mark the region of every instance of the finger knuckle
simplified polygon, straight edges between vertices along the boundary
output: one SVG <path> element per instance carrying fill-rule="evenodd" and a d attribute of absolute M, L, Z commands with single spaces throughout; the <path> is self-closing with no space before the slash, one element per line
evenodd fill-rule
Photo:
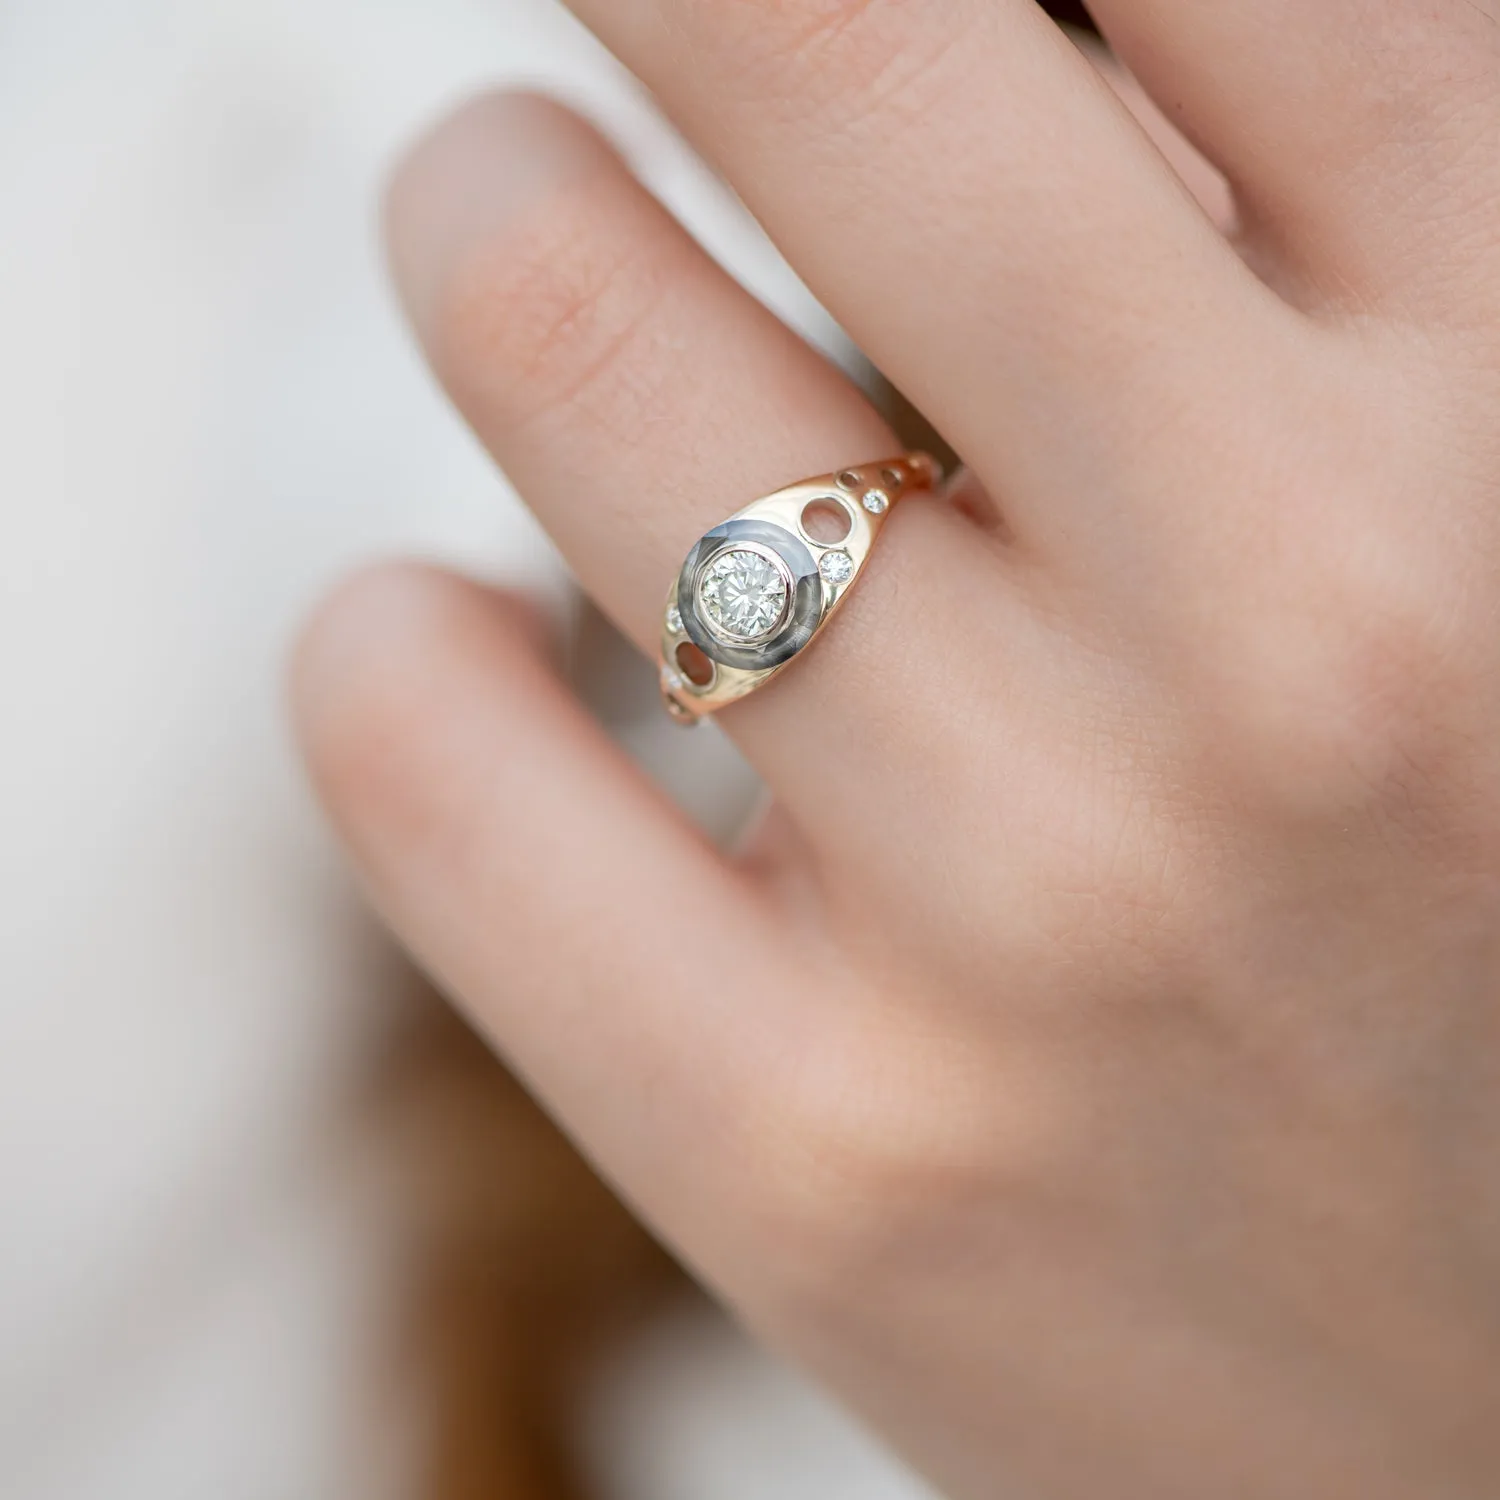
<path fill-rule="evenodd" d="M 758 1205 L 752 1237 L 756 1244 L 770 1247 L 769 1295 L 780 1316 L 832 1315 L 854 1287 L 865 1297 L 889 1282 L 931 1236 L 958 1179 L 978 1168 L 956 1122 L 968 1114 L 933 1076 L 916 1078 L 910 1065 L 886 1046 L 829 1041 L 801 1059 L 748 1123 L 746 1138 L 752 1201 Z"/>
<path fill-rule="evenodd" d="M 1466 706 L 1474 700 L 1475 664 L 1464 644 L 1470 635 L 1452 608 L 1453 587 L 1432 580 L 1372 581 L 1347 574 L 1323 577 L 1315 592 L 1318 604 L 1264 633 L 1261 645 L 1249 655 L 1253 685 L 1245 700 L 1251 732 L 1238 742 L 1252 749 L 1260 775 L 1269 774 L 1279 795 L 1297 805 L 1319 806 L 1341 818 L 1353 811 L 1409 812 L 1436 804 L 1458 761 L 1474 750 Z"/>
<path fill-rule="evenodd" d="M 629 428 L 642 403 L 636 353 L 663 292 L 662 276 L 644 247 L 650 240 L 591 192 L 555 197 L 510 233 L 483 244 L 458 262 L 444 283 L 435 320 L 435 358 L 460 405 L 509 431 L 529 428 L 557 414 L 607 414 L 611 427 Z"/>
<path fill-rule="evenodd" d="M 717 45 L 748 59 L 794 59 L 846 40 L 857 44 L 872 22 L 887 8 L 887 0 L 726 0 L 684 0 L 682 23 L 689 37 L 711 39 Z"/>
<path fill-rule="evenodd" d="M 891 0 L 728 0 L 686 0 L 684 25 L 698 52 L 711 47 L 734 57 L 737 88 L 763 108 L 769 100 L 781 100 L 803 120 L 808 112 L 829 104 L 838 108 L 844 129 L 880 101 L 887 106 L 927 72 L 930 59 L 947 51 L 949 33 L 946 27 L 917 31 L 908 8 Z"/>

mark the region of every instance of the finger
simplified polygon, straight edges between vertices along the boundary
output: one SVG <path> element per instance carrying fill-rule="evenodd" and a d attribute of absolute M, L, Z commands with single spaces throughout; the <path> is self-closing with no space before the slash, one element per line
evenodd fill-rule
<path fill-rule="evenodd" d="M 441 381 L 608 613 L 649 653 L 655 649 L 668 584 L 694 541 L 712 524 L 762 491 L 850 463 L 852 454 L 886 456 L 897 446 L 885 423 L 856 389 L 727 278 L 632 178 L 616 154 L 581 120 L 547 100 L 523 94 L 480 98 L 439 127 L 405 162 L 392 188 L 388 219 L 392 266 L 412 323 Z"/>
<path fill-rule="evenodd" d="M 1491 237 L 1465 233 L 1500 193 L 1500 155 L 1492 149 L 1500 117 L 1500 10 L 1492 0 L 1457 0 L 1435 6 L 1423 0 L 1269 0 L 1096 0 L 1092 8 L 1116 50 L 1145 86 L 1233 182 L 1254 256 L 1299 301 L 1349 303 L 1365 308 L 1423 267 L 1457 268 L 1473 262 L 1454 249 L 1493 251 Z"/>
<path fill-rule="evenodd" d="M 897 442 L 861 394 L 722 273 L 641 189 L 591 130 L 556 107 L 533 99 L 497 99 L 472 106 L 428 141 L 403 170 L 392 199 L 393 258 L 418 332 L 449 391 L 574 565 L 584 585 L 647 653 L 656 649 L 667 588 L 697 538 L 757 495 L 806 476 L 889 455 Z M 836 826 L 906 753 L 920 759 L 921 700 L 944 692 L 944 672 L 956 666 L 943 641 L 973 636 L 975 613 L 1008 638 L 1007 662 L 1024 660 L 1027 629 L 1017 592 L 1004 586 L 994 549 L 975 546 L 972 528 L 945 506 L 915 498 L 895 510 L 859 589 L 804 660 L 724 719 L 794 815 Z M 882 740 L 860 732 L 878 723 L 902 726 Z"/>
<path fill-rule="evenodd" d="M 294 700 L 302 741 L 321 794 L 381 912 L 545 1098 L 594 1149 L 607 1172 L 636 1190 L 644 1209 L 697 1247 L 712 1243 L 709 1204 L 738 1147 L 726 1135 L 740 1090 L 758 1077 L 763 1093 L 785 963 L 766 933 L 759 892 L 720 859 L 616 750 L 555 675 L 533 624 L 514 602 L 434 570 L 400 565 L 364 575 L 335 595 L 310 628 L 295 663 Z M 732 932 L 734 965 L 718 962 Z"/>
<path fill-rule="evenodd" d="M 1186 137 L 1136 79 L 1092 34 L 1075 37 L 1077 44 L 1108 83 L 1221 234 L 1228 236 L 1239 231 L 1238 214 L 1231 190 L 1223 175 Z"/>
<path fill-rule="evenodd" d="M 1029 0 L 575 0 L 572 6 L 665 101 L 695 142 L 720 164 L 800 272 L 862 346 L 1000 493 L 1021 537 L 1071 542 L 1083 512 L 1112 503 L 1151 451 L 1140 435 L 1160 428 L 1161 413 L 1195 408 L 1239 366 L 1259 379 L 1264 367 L 1266 290 L 1255 282 L 1092 66 Z"/>

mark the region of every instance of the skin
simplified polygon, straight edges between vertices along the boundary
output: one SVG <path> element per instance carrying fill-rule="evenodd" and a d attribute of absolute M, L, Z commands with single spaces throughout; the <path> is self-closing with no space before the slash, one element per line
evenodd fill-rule
<path fill-rule="evenodd" d="M 660 97 L 854 336 L 964 453 L 991 506 L 902 505 L 860 589 L 806 659 L 722 720 L 774 789 L 776 810 L 743 856 L 710 849 L 609 744 L 555 673 L 540 631 L 518 602 L 429 569 L 389 566 L 349 583 L 312 623 L 296 668 L 297 710 L 314 778 L 376 902 L 634 1206 L 758 1331 L 816 1371 L 953 1497 L 1463 1499 L 1500 1493 L 1500 150 L 1500 28 L 1488 0 L 1098 0 L 1094 11 L 1147 92 L 1233 187 L 1235 228 L 1193 196 L 1085 57 L 1024 0 L 575 0 L 574 9 Z M 435 371 L 605 610 L 649 652 L 665 587 L 698 534 L 759 492 L 897 447 L 865 400 L 712 266 L 584 124 L 534 98 L 475 102 L 416 149 L 391 195 L 392 263 Z M 1208 198 L 1224 189 L 1176 140 L 1166 148 Z"/>

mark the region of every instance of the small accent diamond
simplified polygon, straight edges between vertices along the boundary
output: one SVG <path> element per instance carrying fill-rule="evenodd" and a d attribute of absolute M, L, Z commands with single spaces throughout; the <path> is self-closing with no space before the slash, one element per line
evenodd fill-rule
<path fill-rule="evenodd" d="M 666 612 L 665 622 L 667 631 L 673 635 L 682 633 L 683 627 L 683 621 L 680 609 L 675 605 L 671 605 Z"/>
<path fill-rule="evenodd" d="M 862 503 L 865 509 L 870 513 L 877 516 L 882 515 L 889 509 L 889 499 L 883 491 L 871 489 L 862 498 Z"/>
<path fill-rule="evenodd" d="M 824 554 L 819 565 L 822 576 L 830 585 L 839 586 L 847 583 L 854 575 L 854 561 L 846 551 L 831 551 Z"/>
<path fill-rule="evenodd" d="M 682 691 L 685 686 L 685 682 L 681 675 L 669 667 L 663 667 L 661 674 L 662 685 L 670 694 Z"/>

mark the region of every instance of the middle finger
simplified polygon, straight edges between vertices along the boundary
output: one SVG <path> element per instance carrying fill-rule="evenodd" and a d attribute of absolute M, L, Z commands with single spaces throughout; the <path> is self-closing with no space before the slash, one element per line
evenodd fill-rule
<path fill-rule="evenodd" d="M 1265 374 L 1269 293 L 1255 281 L 1089 62 L 1031 0 L 570 0 L 573 9 L 657 92 L 697 145 L 717 161 L 807 282 L 871 356 L 933 419 L 996 492 L 1021 537 L 1069 539 L 1089 510 L 1129 491 L 1132 472 L 1151 461 L 1138 435 L 1160 429 L 1162 412 L 1192 414 L 1237 366 L 1255 381 Z"/>

